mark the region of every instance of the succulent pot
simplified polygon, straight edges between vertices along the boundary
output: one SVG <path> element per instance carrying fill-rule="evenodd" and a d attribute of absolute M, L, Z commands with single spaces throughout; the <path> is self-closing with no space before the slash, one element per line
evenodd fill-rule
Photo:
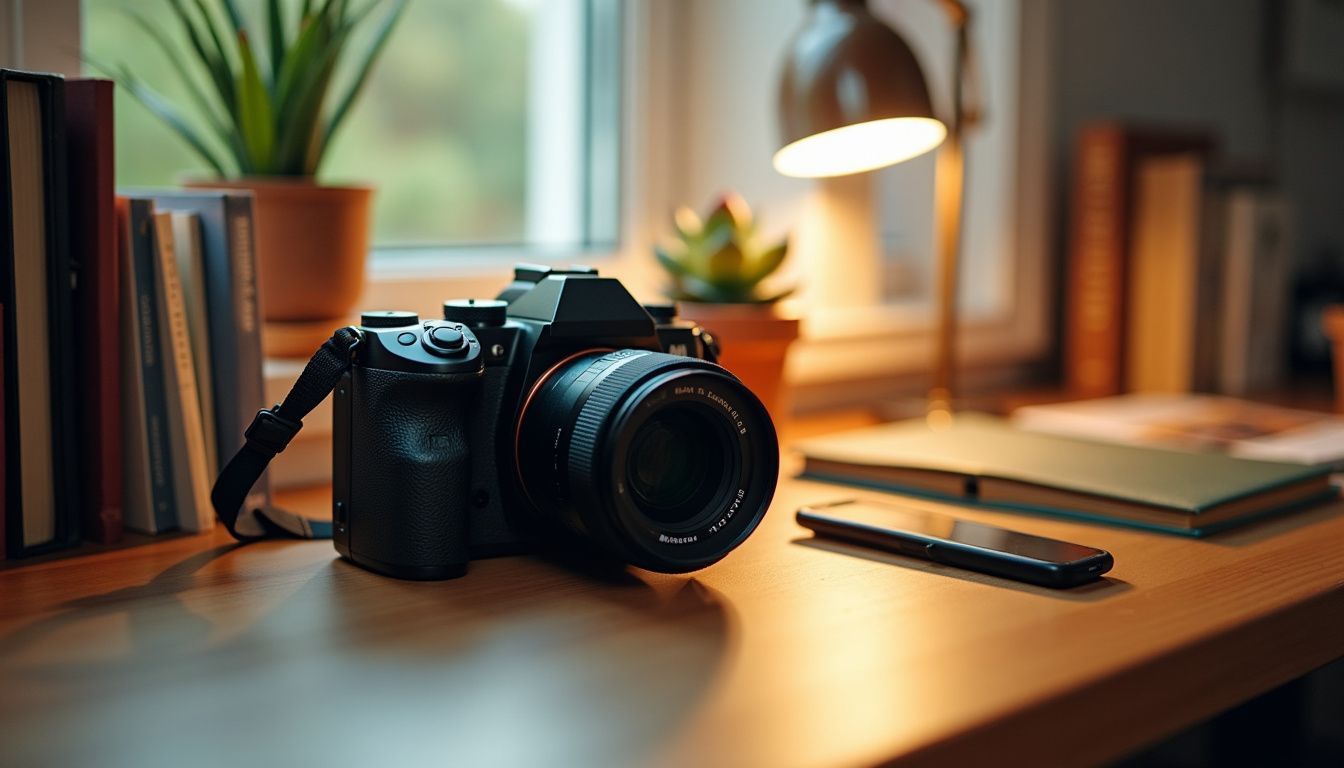
<path fill-rule="evenodd" d="M 249 177 L 233 180 L 188 182 L 189 187 L 249 190 L 254 194 L 254 216 L 260 300 L 263 318 L 268 323 L 298 323 L 320 326 L 327 321 L 340 321 L 354 309 L 363 289 L 369 238 L 372 189 L 364 186 L 321 186 L 309 178 Z"/>
<path fill-rule="evenodd" d="M 1335 399 L 1336 411 L 1344 412 L 1344 305 L 1335 305 L 1326 308 L 1323 319 L 1325 332 L 1331 341 L 1334 371 Z"/>
<path fill-rule="evenodd" d="M 788 350 L 800 333 L 800 320 L 775 304 L 721 304 L 682 302 L 681 314 L 708 329 L 719 343 L 720 349 L 719 363 L 733 373 L 759 397 L 777 424 L 788 420 L 791 410 L 790 392 L 783 378 Z"/>

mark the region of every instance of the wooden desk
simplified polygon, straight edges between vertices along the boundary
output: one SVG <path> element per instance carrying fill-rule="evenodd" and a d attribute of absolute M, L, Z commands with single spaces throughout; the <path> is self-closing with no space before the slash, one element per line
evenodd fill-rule
<path fill-rule="evenodd" d="M 598 578 L 528 557 L 478 563 L 464 580 L 416 584 L 381 578 L 339 561 L 325 541 L 231 546 L 225 536 L 184 537 L 135 548 L 0 572 L 0 761 L 16 765 L 161 765 L 340 764 L 695 765 L 844 765 L 898 758 L 911 765 L 959 765 L 982 759 L 1009 764 L 1080 765 L 1113 758 L 1344 655 L 1344 504 L 1201 541 L 1036 518 L 970 513 L 966 516 L 1108 548 L 1118 559 L 1111 579 L 1061 593 L 895 557 L 813 542 L 791 519 L 798 504 L 856 495 L 834 486 L 785 480 L 773 510 L 755 537 L 721 564 L 688 578 L 633 572 Z"/>

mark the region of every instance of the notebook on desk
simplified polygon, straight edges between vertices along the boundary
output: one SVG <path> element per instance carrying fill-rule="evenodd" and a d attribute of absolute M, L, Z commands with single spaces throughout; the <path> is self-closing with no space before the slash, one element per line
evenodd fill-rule
<path fill-rule="evenodd" d="M 1013 511 L 1025 511 L 1114 523 L 1193 536 L 1207 535 L 1266 516 L 1298 509 L 1338 495 L 1329 479 L 1329 468 L 1246 460 L 1226 456 L 1107 444 L 1021 431 L 996 418 L 971 414 L 959 416 L 950 428 L 932 431 L 922 420 L 883 425 L 807 440 L 797 446 L 805 458 L 803 477 L 860 485 Z"/>

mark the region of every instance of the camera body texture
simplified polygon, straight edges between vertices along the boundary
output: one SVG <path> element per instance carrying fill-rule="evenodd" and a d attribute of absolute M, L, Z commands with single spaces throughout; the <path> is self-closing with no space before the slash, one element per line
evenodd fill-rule
<path fill-rule="evenodd" d="M 513 282 L 493 301 L 445 301 L 443 319 L 423 320 L 408 312 L 365 313 L 351 366 L 334 391 L 333 536 L 339 555 L 372 571 L 407 579 L 444 579 L 463 575 L 471 559 L 551 548 L 665 572 L 685 572 L 711 564 L 746 539 L 765 513 L 778 479 L 778 446 L 773 425 L 757 397 L 715 362 L 715 343 L 704 329 L 676 317 L 674 306 L 641 306 L 618 281 L 584 268 L 561 270 L 519 265 Z"/>

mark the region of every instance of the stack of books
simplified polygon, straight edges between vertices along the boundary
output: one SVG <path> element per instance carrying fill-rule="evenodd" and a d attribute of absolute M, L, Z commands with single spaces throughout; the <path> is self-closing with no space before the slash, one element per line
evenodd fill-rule
<path fill-rule="evenodd" d="M 114 184 L 112 81 L 0 70 L 1 167 L 5 177 L 0 215 L 3 260 L 0 320 L 4 470 L 0 477 L 4 524 L 0 528 L 0 556 L 19 558 L 72 546 L 83 540 L 115 543 L 126 529 L 154 534 L 171 530 L 206 531 L 215 524 L 208 494 L 220 464 L 241 446 L 243 429 L 264 404 L 251 199 L 247 192 L 130 192 L 118 197 Z M 266 503 L 267 487 L 263 478 L 248 503 Z"/>
<path fill-rule="evenodd" d="M 1211 137 L 1198 132 L 1104 122 L 1086 125 L 1079 134 L 1074 169 L 1065 314 L 1064 376 L 1069 394 L 1079 398 L 1107 397 L 1128 392 L 1251 394 L 1275 389 L 1285 379 L 1290 341 L 1291 209 L 1269 177 L 1219 162 Z"/>

